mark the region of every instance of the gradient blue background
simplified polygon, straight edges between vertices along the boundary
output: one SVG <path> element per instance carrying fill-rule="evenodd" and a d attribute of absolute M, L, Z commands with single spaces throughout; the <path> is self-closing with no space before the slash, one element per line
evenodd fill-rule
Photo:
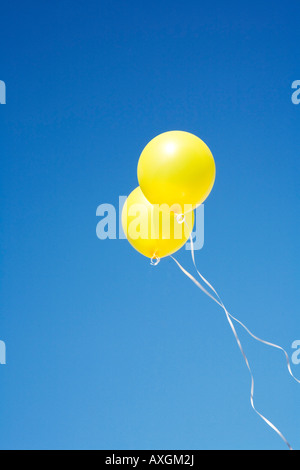
<path fill-rule="evenodd" d="M 1 2 L 1 78 L 7 85 L 7 106 L 0 106 L 1 132 L 1 301 L 0 338 L 7 344 L 7 365 L 0 367 L 0 447 L 4 449 L 93 448 L 118 449 L 285 449 L 283 442 L 252 412 L 249 401 L 249 375 L 221 309 L 211 302 L 167 258 L 155 269 L 125 241 L 99 241 L 96 236 L 96 207 L 102 203 L 118 204 L 118 195 L 126 195 L 137 185 L 136 168 L 139 154 L 150 139 L 163 131 L 179 129 L 195 133 L 208 143 L 216 159 L 217 182 L 206 204 L 205 248 L 197 253 L 198 266 L 220 292 L 229 310 L 248 324 L 260 336 L 283 345 L 292 354 L 291 343 L 300 337 L 299 302 L 299 149 L 300 106 L 291 104 L 291 83 L 300 78 L 300 58 L 299 1 L 276 2 L 202 1 L 71 1 Z M 296 448 L 300 448 L 299 386 L 288 376 L 283 356 L 241 335 L 256 377 L 256 404 L 282 431 Z M 189 252 L 182 250 L 178 256 L 185 266 L 191 268 Z M 295 374 L 300 376 L 300 366 L 294 366 Z"/>

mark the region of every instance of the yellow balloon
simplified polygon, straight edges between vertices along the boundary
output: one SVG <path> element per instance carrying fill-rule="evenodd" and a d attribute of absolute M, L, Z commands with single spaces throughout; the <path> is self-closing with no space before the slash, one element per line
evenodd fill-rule
<path fill-rule="evenodd" d="M 206 144 L 199 138 L 191 133 L 180 131 L 171 131 L 159 135 L 149 142 L 141 154 L 138 165 L 138 178 L 141 189 L 148 200 L 153 204 L 168 204 L 174 212 L 181 213 L 185 213 L 203 203 L 211 191 L 214 184 L 216 171 L 214 159 L 210 150 Z"/>
<path fill-rule="evenodd" d="M 186 215 L 185 219 L 185 223 L 180 223 L 173 212 L 162 211 L 159 205 L 153 205 L 147 200 L 142 192 L 139 186 L 129 196 L 123 208 L 122 215 L 122 226 L 128 240 L 135 249 L 148 258 L 162 258 L 174 253 L 184 245 L 189 237 L 194 225 L 194 213 L 193 211 Z"/>

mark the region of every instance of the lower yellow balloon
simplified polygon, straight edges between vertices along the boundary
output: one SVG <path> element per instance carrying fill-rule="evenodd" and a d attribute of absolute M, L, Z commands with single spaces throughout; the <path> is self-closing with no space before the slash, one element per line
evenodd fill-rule
<path fill-rule="evenodd" d="M 122 215 L 122 226 L 128 240 L 137 251 L 149 258 L 162 258 L 174 253 L 184 245 L 189 237 L 192 231 L 194 223 L 194 213 L 193 211 L 186 215 L 185 223 L 180 223 L 173 212 L 162 211 L 158 205 L 151 205 L 138 186 L 129 196 L 123 208 Z"/>
<path fill-rule="evenodd" d="M 203 203 L 211 191 L 214 184 L 216 171 L 214 159 L 210 150 L 206 144 L 199 138 L 191 133 L 180 131 L 171 131 L 159 135 L 149 142 L 141 154 L 138 165 L 138 176 L 139 184 L 146 198 L 153 204 L 168 204 L 172 211 L 179 213 L 185 213 Z"/>

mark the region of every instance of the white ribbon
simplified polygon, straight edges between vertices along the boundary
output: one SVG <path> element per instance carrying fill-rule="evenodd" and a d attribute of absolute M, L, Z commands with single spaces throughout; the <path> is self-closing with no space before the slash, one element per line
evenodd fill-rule
<path fill-rule="evenodd" d="M 281 350 L 285 355 L 289 372 L 296 382 L 300 383 L 300 381 L 293 375 L 288 354 L 282 347 L 267 341 L 262 340 L 251 332 L 243 323 L 228 312 L 220 296 L 214 288 L 204 277 L 199 271 L 195 260 L 193 239 L 192 241 L 192 235 L 190 235 L 191 251 L 193 263 L 198 274 L 201 279 L 217 297 L 217 298 L 213 295 L 185 269 L 182 266 L 172 255 L 171 257 L 176 263 L 184 274 L 195 283 L 197 287 L 201 289 L 204 293 L 220 306 L 225 312 L 228 322 L 235 337 L 237 343 L 242 354 L 251 377 L 251 388 L 250 399 L 251 405 L 256 414 L 269 426 L 276 432 L 289 448 L 291 451 L 293 449 L 285 437 L 277 427 L 257 410 L 254 403 L 254 377 L 248 360 L 236 330 L 232 321 L 233 320 L 243 327 L 251 337 L 260 342 L 271 347 Z M 187 225 L 185 219 L 180 219 L 181 224 L 183 221 Z"/>

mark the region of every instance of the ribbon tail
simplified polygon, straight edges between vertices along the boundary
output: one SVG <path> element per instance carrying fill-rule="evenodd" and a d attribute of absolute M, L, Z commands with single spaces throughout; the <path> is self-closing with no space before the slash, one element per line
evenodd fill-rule
<path fill-rule="evenodd" d="M 295 377 L 292 371 L 290 360 L 288 354 L 285 349 L 278 345 L 262 339 L 257 336 L 250 331 L 243 323 L 228 312 L 227 312 L 230 318 L 240 325 L 252 338 L 261 343 L 274 348 L 283 352 L 285 356 L 287 364 L 288 371 L 291 376 L 296 382 L 300 384 L 300 380 Z M 199 271 L 195 259 L 194 246 L 192 238 L 192 234 L 190 237 L 191 251 L 193 264 L 199 276 L 206 285 L 213 291 L 216 296 L 218 300 L 220 305 L 225 309 L 225 307 L 219 295 L 212 285 L 211 285 Z"/>
<path fill-rule="evenodd" d="M 217 297 L 216 298 L 202 286 L 200 282 L 195 279 L 173 256 L 171 256 L 183 273 L 199 288 L 210 298 L 220 306 L 224 311 L 229 324 L 234 335 L 239 348 L 242 354 L 250 374 L 251 380 L 251 390 L 250 399 L 251 405 L 256 414 L 272 429 L 274 430 L 287 446 L 290 450 L 294 450 L 285 437 L 277 427 L 269 420 L 256 409 L 254 402 L 254 387 L 255 385 L 254 378 L 251 367 L 238 335 L 233 323 L 232 319 L 238 321 L 230 315 L 223 303 L 221 299 L 213 287 L 206 280 L 199 272 L 195 264 L 195 267 L 199 275 L 208 287 L 210 287 Z M 192 257 L 194 262 L 194 253 L 192 248 Z"/>

